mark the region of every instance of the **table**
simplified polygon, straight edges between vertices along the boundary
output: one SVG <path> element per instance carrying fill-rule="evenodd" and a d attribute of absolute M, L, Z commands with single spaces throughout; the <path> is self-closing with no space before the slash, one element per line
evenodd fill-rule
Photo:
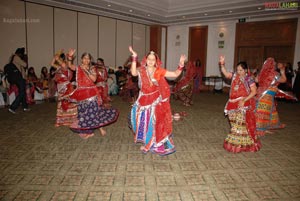
<path fill-rule="evenodd" d="M 209 76 L 207 77 L 203 77 L 202 80 L 205 84 L 205 86 L 207 81 L 207 87 L 208 91 L 212 91 L 214 93 L 216 92 L 215 88 L 216 84 L 217 83 L 221 82 L 221 86 L 222 86 L 221 90 L 217 90 L 221 92 L 222 92 L 223 86 L 223 77 L 219 76 Z"/>

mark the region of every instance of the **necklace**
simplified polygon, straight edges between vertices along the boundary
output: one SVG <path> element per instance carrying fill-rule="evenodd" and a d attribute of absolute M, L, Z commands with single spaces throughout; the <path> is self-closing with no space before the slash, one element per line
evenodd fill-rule
<path fill-rule="evenodd" d="M 153 76 L 155 69 L 154 70 L 150 72 L 147 66 L 146 68 L 147 76 L 151 86 L 154 84 L 152 83 L 157 81 L 153 78 Z"/>
<path fill-rule="evenodd" d="M 237 82 L 235 86 L 234 85 L 234 90 L 237 91 L 242 83 L 243 81 L 244 83 L 244 77 L 239 77 L 237 80 Z"/>

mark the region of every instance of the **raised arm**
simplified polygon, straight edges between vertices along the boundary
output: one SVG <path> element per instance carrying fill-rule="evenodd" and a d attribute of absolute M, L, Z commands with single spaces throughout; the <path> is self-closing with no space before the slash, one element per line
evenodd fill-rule
<path fill-rule="evenodd" d="M 137 58 L 138 60 L 137 55 L 137 53 L 133 50 L 132 46 L 129 46 L 129 51 L 131 52 L 132 56 L 131 71 L 132 76 L 136 76 L 138 75 L 137 70 Z"/>
<path fill-rule="evenodd" d="M 280 77 L 278 80 L 279 83 L 285 83 L 287 80 L 285 73 L 285 68 L 283 64 L 282 63 L 278 63 L 278 67 L 280 71 L 281 76 Z"/>
<path fill-rule="evenodd" d="M 66 54 L 67 58 L 67 65 L 71 70 L 75 71 L 76 69 L 76 65 L 73 64 L 74 56 L 74 55 L 76 51 L 75 49 L 69 49 L 69 51 L 67 55 Z"/>
<path fill-rule="evenodd" d="M 60 60 L 59 59 L 59 55 L 56 54 L 53 58 L 51 62 L 51 66 L 52 66 L 57 69 L 58 68 L 61 66 L 62 61 Z"/>
<path fill-rule="evenodd" d="M 219 65 L 222 73 L 223 73 L 226 78 L 230 79 L 232 77 L 232 73 L 228 72 L 227 71 L 225 67 L 225 56 L 220 56 L 219 61 Z"/>
<path fill-rule="evenodd" d="M 186 55 L 182 54 L 180 57 L 178 68 L 174 71 L 166 71 L 165 77 L 175 78 L 179 76 L 181 73 L 184 67 L 184 63 L 186 59 Z"/>

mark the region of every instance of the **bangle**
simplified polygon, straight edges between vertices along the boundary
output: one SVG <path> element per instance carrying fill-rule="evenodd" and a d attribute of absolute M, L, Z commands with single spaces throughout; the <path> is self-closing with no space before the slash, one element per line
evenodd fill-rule
<path fill-rule="evenodd" d="M 136 56 L 132 56 L 132 62 L 137 62 L 138 58 L 137 54 Z"/>
<path fill-rule="evenodd" d="M 181 71 L 184 69 L 184 65 L 182 66 L 180 65 L 179 64 L 177 69 Z"/>
<path fill-rule="evenodd" d="M 74 58 L 74 57 L 67 54 L 67 59 L 68 61 L 72 61 Z"/>

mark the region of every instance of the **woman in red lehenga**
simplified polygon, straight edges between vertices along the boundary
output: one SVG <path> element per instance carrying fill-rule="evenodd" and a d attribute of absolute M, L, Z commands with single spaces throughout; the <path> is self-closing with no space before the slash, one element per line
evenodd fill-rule
<path fill-rule="evenodd" d="M 157 55 L 152 51 L 147 54 L 142 61 L 141 65 L 138 69 L 136 68 L 137 60 L 137 54 L 130 45 L 129 50 L 132 55 L 131 75 L 135 76 L 139 76 L 139 82 L 140 88 L 139 95 L 131 110 L 131 127 L 134 133 L 135 143 L 139 142 L 143 143 L 140 150 L 146 153 L 149 151 L 161 155 L 166 155 L 175 152 L 175 147 L 173 142 L 172 129 L 172 121 L 170 104 L 169 100 L 170 94 L 170 89 L 165 77 L 171 77 L 175 78 L 180 75 L 184 67 L 185 55 L 181 55 L 178 69 L 175 71 L 168 71 L 165 69 L 161 68 L 161 63 Z"/>
<path fill-rule="evenodd" d="M 109 98 L 108 91 L 108 82 L 107 84 L 108 77 L 108 73 L 104 64 L 104 60 L 102 58 L 98 58 L 95 67 L 96 67 L 96 71 L 97 75 L 96 82 L 95 82 L 98 89 L 101 95 L 102 100 L 104 105 L 107 106 L 109 106 L 110 96 Z"/>
<path fill-rule="evenodd" d="M 52 61 L 51 66 L 52 66 L 57 69 L 55 73 L 55 77 L 54 78 L 57 84 L 57 96 L 58 94 L 57 101 L 57 107 L 56 122 L 55 126 L 57 127 L 62 126 L 70 126 L 77 118 L 77 105 L 66 100 L 62 100 L 62 97 L 65 96 L 73 91 L 73 87 L 70 81 L 72 79 L 73 73 L 67 66 L 65 59 L 65 54 L 60 51 L 55 56 Z"/>
<path fill-rule="evenodd" d="M 256 85 L 253 79 L 247 73 L 248 70 L 247 65 L 245 62 L 238 63 L 236 68 L 236 73 L 231 73 L 226 71 L 225 66 L 225 58 L 221 55 L 219 62 L 222 72 L 226 78 L 231 79 L 231 87 L 228 101 L 225 107 L 225 114 L 228 115 L 229 120 L 231 128 L 231 130 L 224 141 L 224 149 L 230 152 L 237 153 L 244 151 L 245 152 L 256 152 L 261 148 L 261 144 L 259 140 L 256 135 L 256 124 L 254 111 L 255 109 L 255 105 Z"/>
<path fill-rule="evenodd" d="M 110 108 L 106 108 L 102 106 L 103 101 L 101 96 L 94 82 L 96 81 L 97 73 L 95 67 L 91 65 L 91 55 L 87 53 L 84 53 L 81 58 L 81 63 L 78 67 L 72 64 L 73 56 L 76 50 L 70 49 L 68 55 L 68 66 L 72 69 L 76 70 L 76 84 L 77 86 L 73 93 L 72 92 L 68 98 L 71 100 L 76 101 L 78 110 L 78 114 L 77 118 L 70 127 L 73 132 L 78 133 L 81 138 L 86 139 L 94 135 L 94 130 L 99 129 L 101 135 L 104 136 L 107 132 L 102 128 L 116 121 L 119 113 L 116 109 Z"/>
<path fill-rule="evenodd" d="M 286 127 L 284 124 L 281 124 L 276 107 L 277 104 L 275 100 L 275 96 L 278 91 L 278 87 L 279 83 L 283 83 L 286 82 L 285 68 L 282 63 L 278 63 L 278 69 L 280 69 L 280 74 L 276 70 L 276 61 L 272 58 L 268 58 L 264 63 L 262 68 L 258 76 L 258 83 L 259 85 L 257 93 L 256 117 L 257 134 L 262 136 L 266 134 L 271 129 L 277 129 Z"/>
<path fill-rule="evenodd" d="M 186 68 L 186 73 L 182 79 L 178 82 L 174 88 L 174 92 L 175 98 L 181 100 L 185 106 L 189 106 L 193 104 L 192 99 L 193 93 L 194 79 L 197 74 L 196 73 L 196 69 L 195 65 L 191 62 L 189 62 Z"/>

